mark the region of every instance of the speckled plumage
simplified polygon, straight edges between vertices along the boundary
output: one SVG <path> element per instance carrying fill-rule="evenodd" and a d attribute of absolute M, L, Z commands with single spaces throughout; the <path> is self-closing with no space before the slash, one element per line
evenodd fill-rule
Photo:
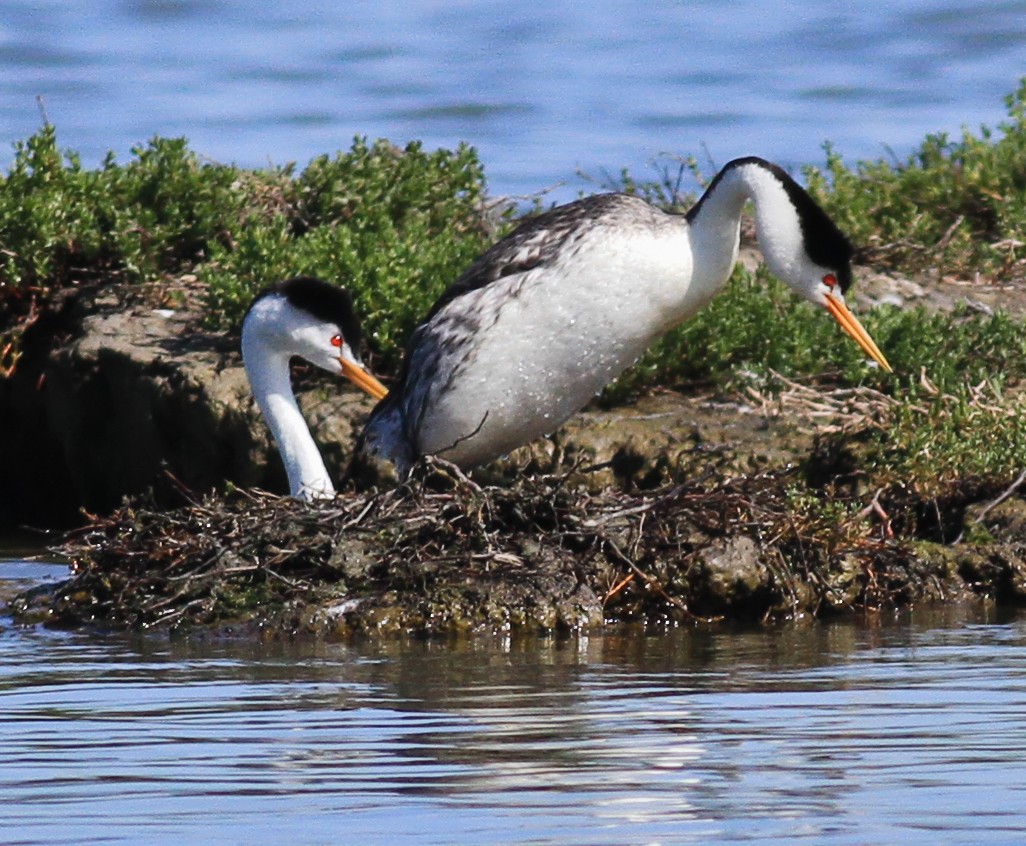
<path fill-rule="evenodd" d="M 444 294 L 409 340 L 400 383 L 374 412 L 364 435 L 364 446 L 385 453 L 404 469 L 421 454 L 437 454 L 468 466 L 488 460 L 554 428 L 609 381 L 643 351 L 655 336 L 647 321 L 613 321 L 605 332 L 600 302 L 616 297 L 619 286 L 608 276 L 608 284 L 587 282 L 603 264 L 630 257 L 620 244 L 625 231 L 670 251 L 680 221 L 631 196 L 612 194 L 587 198 L 532 218 L 481 256 Z M 602 339 L 612 333 L 618 336 L 617 344 L 605 349 Z M 594 311 L 580 297 L 589 290 Z M 498 379 L 501 390 L 491 390 Z"/>
<path fill-rule="evenodd" d="M 441 297 L 409 340 L 400 381 L 374 410 L 361 438 L 360 449 L 387 457 L 404 473 L 420 455 L 437 454 L 465 467 L 485 462 L 553 430 L 637 359 L 660 335 L 698 310 L 725 285 L 737 257 L 741 209 L 748 199 L 755 201 L 758 236 L 770 269 L 814 302 L 823 302 L 825 273 L 844 283 L 850 278 L 850 245 L 821 209 L 777 166 L 749 157 L 727 164 L 688 215 L 669 214 L 625 194 L 604 194 L 583 199 L 530 218 L 477 259 Z"/>

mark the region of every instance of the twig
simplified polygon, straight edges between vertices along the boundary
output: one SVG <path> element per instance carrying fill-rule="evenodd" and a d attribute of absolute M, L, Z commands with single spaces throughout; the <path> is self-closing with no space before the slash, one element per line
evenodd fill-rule
<path fill-rule="evenodd" d="M 658 580 L 643 571 L 611 538 L 604 538 L 604 542 L 619 560 L 630 567 L 632 571 L 644 581 L 648 587 L 656 591 L 665 601 L 679 609 L 690 618 L 695 618 L 683 601 L 668 594 Z"/>
<path fill-rule="evenodd" d="M 481 492 L 481 487 L 467 476 L 462 469 L 452 462 L 441 458 L 437 456 L 425 456 L 420 460 L 428 467 L 443 470 L 451 476 L 477 493 Z"/>
<path fill-rule="evenodd" d="M 609 522 L 618 518 L 646 512 L 667 501 L 676 498 L 685 489 L 685 485 L 677 485 L 668 492 L 640 505 L 622 509 L 605 514 L 600 517 L 582 522 L 583 527 L 591 529 L 597 528 Z"/>
<path fill-rule="evenodd" d="M 883 528 L 884 536 L 889 539 L 894 538 L 894 534 L 889 516 L 880 503 L 879 499 L 884 489 L 880 488 L 875 493 L 871 502 L 856 515 L 855 519 L 863 519 L 874 512 L 883 522 Z"/>
<path fill-rule="evenodd" d="M 603 607 L 607 604 L 610 599 L 618 593 L 635 578 L 635 573 L 631 572 L 614 586 L 607 591 L 602 600 Z"/>
<path fill-rule="evenodd" d="M 1026 480 L 1026 469 L 1024 469 L 1013 483 L 999 496 L 982 509 L 979 515 L 974 519 L 974 523 L 980 523 L 989 511 L 1009 498 Z"/>

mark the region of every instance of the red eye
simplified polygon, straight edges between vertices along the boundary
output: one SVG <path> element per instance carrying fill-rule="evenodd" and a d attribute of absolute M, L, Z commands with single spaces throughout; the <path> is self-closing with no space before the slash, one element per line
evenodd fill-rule
<path fill-rule="evenodd" d="M 837 277 L 833 274 L 827 274 L 822 279 L 823 283 L 829 288 L 833 289 L 837 284 Z"/>
<path fill-rule="evenodd" d="M 343 344 L 343 339 L 340 334 L 336 334 L 331 338 L 331 344 L 335 347 L 340 349 Z"/>

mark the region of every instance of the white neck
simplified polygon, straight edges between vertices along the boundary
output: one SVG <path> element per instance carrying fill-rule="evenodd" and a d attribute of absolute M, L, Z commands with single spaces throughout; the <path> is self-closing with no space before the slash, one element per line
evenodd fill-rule
<path fill-rule="evenodd" d="M 290 384 L 289 355 L 270 348 L 260 340 L 243 335 L 243 357 L 251 388 L 276 442 L 287 473 L 291 496 L 307 500 L 334 495 L 334 489 L 320 453 L 298 406 Z"/>
<path fill-rule="evenodd" d="M 729 166 L 720 174 L 703 197 L 698 207 L 689 214 L 690 230 L 697 284 L 708 290 L 717 290 L 726 283 L 736 261 L 738 253 L 741 214 L 745 203 L 750 200 L 754 203 L 758 243 L 771 272 L 787 282 L 795 278 L 797 265 L 804 253 L 801 225 L 796 210 L 779 179 L 765 167 L 749 160 L 733 167 Z"/>

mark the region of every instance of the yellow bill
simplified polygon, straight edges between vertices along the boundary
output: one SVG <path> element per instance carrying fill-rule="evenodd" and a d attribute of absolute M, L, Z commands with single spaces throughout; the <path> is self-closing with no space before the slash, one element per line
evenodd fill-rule
<path fill-rule="evenodd" d="M 361 366 L 340 356 L 339 360 L 343 375 L 357 386 L 378 400 L 383 399 L 388 394 L 388 390 L 371 374 Z"/>
<path fill-rule="evenodd" d="M 828 294 L 826 298 L 826 308 L 845 331 L 858 343 L 861 348 L 887 372 L 893 372 L 891 367 L 876 344 L 862 325 L 843 302 Z"/>

